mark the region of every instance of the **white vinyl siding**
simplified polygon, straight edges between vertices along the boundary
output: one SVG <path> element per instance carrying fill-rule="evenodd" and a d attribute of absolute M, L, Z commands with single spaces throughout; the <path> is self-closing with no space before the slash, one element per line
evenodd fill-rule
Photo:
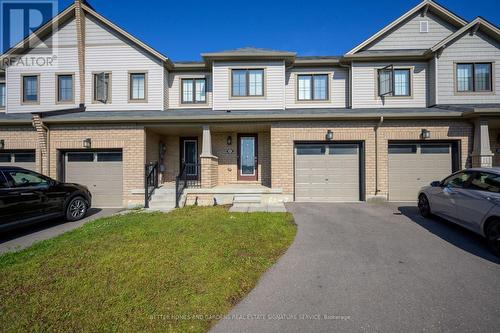
<path fill-rule="evenodd" d="M 164 106 L 165 71 L 162 62 L 137 46 L 133 45 L 122 37 L 99 22 L 88 14 L 85 19 L 86 33 L 86 105 L 88 111 L 125 110 L 162 110 Z M 111 102 L 106 104 L 92 102 L 93 92 L 93 73 L 106 72 L 111 73 Z M 130 72 L 137 73 L 143 72 L 147 74 L 146 84 L 147 98 L 143 101 L 137 100 L 130 104 L 129 99 L 130 95 L 129 78 Z"/>
<path fill-rule="evenodd" d="M 399 62 L 389 63 L 373 62 L 367 63 L 354 62 L 352 68 L 353 73 L 352 96 L 353 108 L 400 107 L 427 107 L 427 93 L 428 89 L 426 85 L 428 67 L 428 63 L 422 62 Z M 384 67 L 393 64 L 395 69 L 403 68 L 405 69 L 410 68 L 410 96 L 389 96 L 382 98 L 378 96 L 378 86 L 377 70 Z"/>
<path fill-rule="evenodd" d="M 439 82 L 438 89 L 438 104 L 460 104 L 489 103 L 500 103 L 500 74 L 499 70 L 500 60 L 500 43 L 492 40 L 479 32 L 471 36 L 467 31 L 453 43 L 444 49 L 438 61 L 438 78 Z M 466 88 L 463 83 L 459 87 L 456 78 L 456 74 L 463 75 L 466 73 L 461 72 L 457 73 L 456 65 L 460 63 L 488 63 L 492 63 L 493 91 L 479 92 L 457 92 L 458 88 Z"/>
<path fill-rule="evenodd" d="M 211 79 L 211 74 L 208 72 L 170 72 L 169 77 L 168 92 L 169 108 L 173 109 L 184 108 L 209 108 L 212 102 Z M 181 103 L 181 97 L 182 90 L 181 85 L 183 79 L 205 79 L 206 84 L 205 91 L 205 103 Z"/>
<path fill-rule="evenodd" d="M 457 30 L 457 28 L 444 21 L 431 13 L 427 13 L 427 17 L 422 17 L 419 12 L 414 15 L 396 28 L 386 34 L 376 41 L 365 47 L 364 50 L 382 50 L 417 49 L 426 49 L 433 46 Z M 420 21 L 428 21 L 428 32 L 424 33 L 420 32 Z"/>
<path fill-rule="evenodd" d="M 345 108 L 348 104 L 348 70 L 340 67 L 326 67 L 321 68 L 294 68 L 286 72 L 286 108 Z M 328 74 L 328 99 L 326 100 L 313 101 L 307 100 L 300 100 L 298 94 L 300 93 L 298 87 L 297 79 L 300 74 Z"/>
<path fill-rule="evenodd" d="M 284 61 L 243 62 L 219 62 L 215 61 L 213 65 L 213 106 L 214 110 L 270 109 L 284 109 L 285 73 Z M 263 96 L 251 96 L 235 97 L 231 96 L 232 85 L 232 69 L 264 69 L 264 79 Z"/>

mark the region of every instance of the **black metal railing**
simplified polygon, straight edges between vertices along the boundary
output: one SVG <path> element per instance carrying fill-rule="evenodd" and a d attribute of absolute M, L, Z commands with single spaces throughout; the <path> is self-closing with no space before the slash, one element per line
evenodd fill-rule
<path fill-rule="evenodd" d="M 158 162 L 152 162 L 150 163 L 145 165 L 145 205 L 144 203 L 145 208 L 149 208 L 149 202 L 153 193 L 156 188 L 158 188 Z"/>
<path fill-rule="evenodd" d="M 183 192 L 187 188 L 201 188 L 201 165 L 197 163 L 183 163 L 179 174 L 176 178 L 176 208 L 180 207 L 179 206 L 179 202 Z"/>

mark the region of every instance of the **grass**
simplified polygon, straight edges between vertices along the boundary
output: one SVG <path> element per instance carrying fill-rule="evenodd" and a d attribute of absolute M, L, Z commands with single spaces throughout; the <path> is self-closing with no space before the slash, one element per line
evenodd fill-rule
<path fill-rule="evenodd" d="M 2 332 L 50 331 L 63 332 L 141 331 L 206 332 L 221 316 L 225 314 L 254 287 L 259 278 L 289 247 L 296 233 L 291 215 L 284 213 L 230 213 L 223 207 L 189 207 L 166 214 L 160 213 L 149 214 L 136 213 L 99 219 L 53 239 L 41 242 L 23 251 L 0 256 L 0 325 Z"/>

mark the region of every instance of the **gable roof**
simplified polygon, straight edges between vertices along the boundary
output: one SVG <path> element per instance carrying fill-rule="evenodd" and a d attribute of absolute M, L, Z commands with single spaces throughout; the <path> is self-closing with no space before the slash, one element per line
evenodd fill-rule
<path fill-rule="evenodd" d="M 457 31 L 430 48 L 430 52 L 435 52 L 442 48 L 447 46 L 451 42 L 458 38 L 471 29 L 477 29 L 481 28 L 484 31 L 489 35 L 497 40 L 500 40 L 500 29 L 493 24 L 481 17 L 478 17 Z"/>
<path fill-rule="evenodd" d="M 206 62 L 209 63 L 214 60 L 232 60 L 240 58 L 241 59 L 280 59 L 284 60 L 288 63 L 291 63 L 295 60 L 296 54 L 295 52 L 284 51 L 261 48 L 249 47 L 245 47 L 236 49 L 210 53 L 206 53 L 200 54 Z"/>
<path fill-rule="evenodd" d="M 358 52 L 363 48 L 381 37 L 385 34 L 393 29 L 399 25 L 405 20 L 421 10 L 427 10 L 432 9 L 436 13 L 445 18 L 452 23 L 457 26 L 462 27 L 468 23 L 465 20 L 435 2 L 431 0 L 424 0 L 416 6 L 411 9 L 369 38 L 345 54 L 347 55 L 351 55 Z"/>

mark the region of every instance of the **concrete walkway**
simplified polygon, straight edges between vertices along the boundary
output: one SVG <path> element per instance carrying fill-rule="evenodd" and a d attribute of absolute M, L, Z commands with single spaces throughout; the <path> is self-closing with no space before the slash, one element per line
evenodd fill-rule
<path fill-rule="evenodd" d="M 81 226 L 85 223 L 94 220 L 98 218 L 112 215 L 122 210 L 123 209 L 117 209 L 107 208 L 102 209 L 96 208 L 91 208 L 88 213 L 87 217 L 77 222 L 68 222 L 61 218 L 40 223 L 35 224 L 10 231 L 8 233 L 0 235 L 0 254 L 8 252 L 18 251 L 29 246 L 39 241 L 52 238 L 63 233 L 77 228 Z"/>
<path fill-rule="evenodd" d="M 377 205 L 360 203 L 356 204 L 288 204 L 287 208 L 294 214 L 299 229 L 294 243 L 277 264 L 263 276 L 254 290 L 230 312 L 227 318 L 221 321 L 213 328 L 212 332 L 415 332 L 495 332 L 500 326 L 500 260 L 489 253 L 480 237 L 440 219 L 429 220 L 419 216 L 416 208 L 406 204 L 385 204 Z"/>

